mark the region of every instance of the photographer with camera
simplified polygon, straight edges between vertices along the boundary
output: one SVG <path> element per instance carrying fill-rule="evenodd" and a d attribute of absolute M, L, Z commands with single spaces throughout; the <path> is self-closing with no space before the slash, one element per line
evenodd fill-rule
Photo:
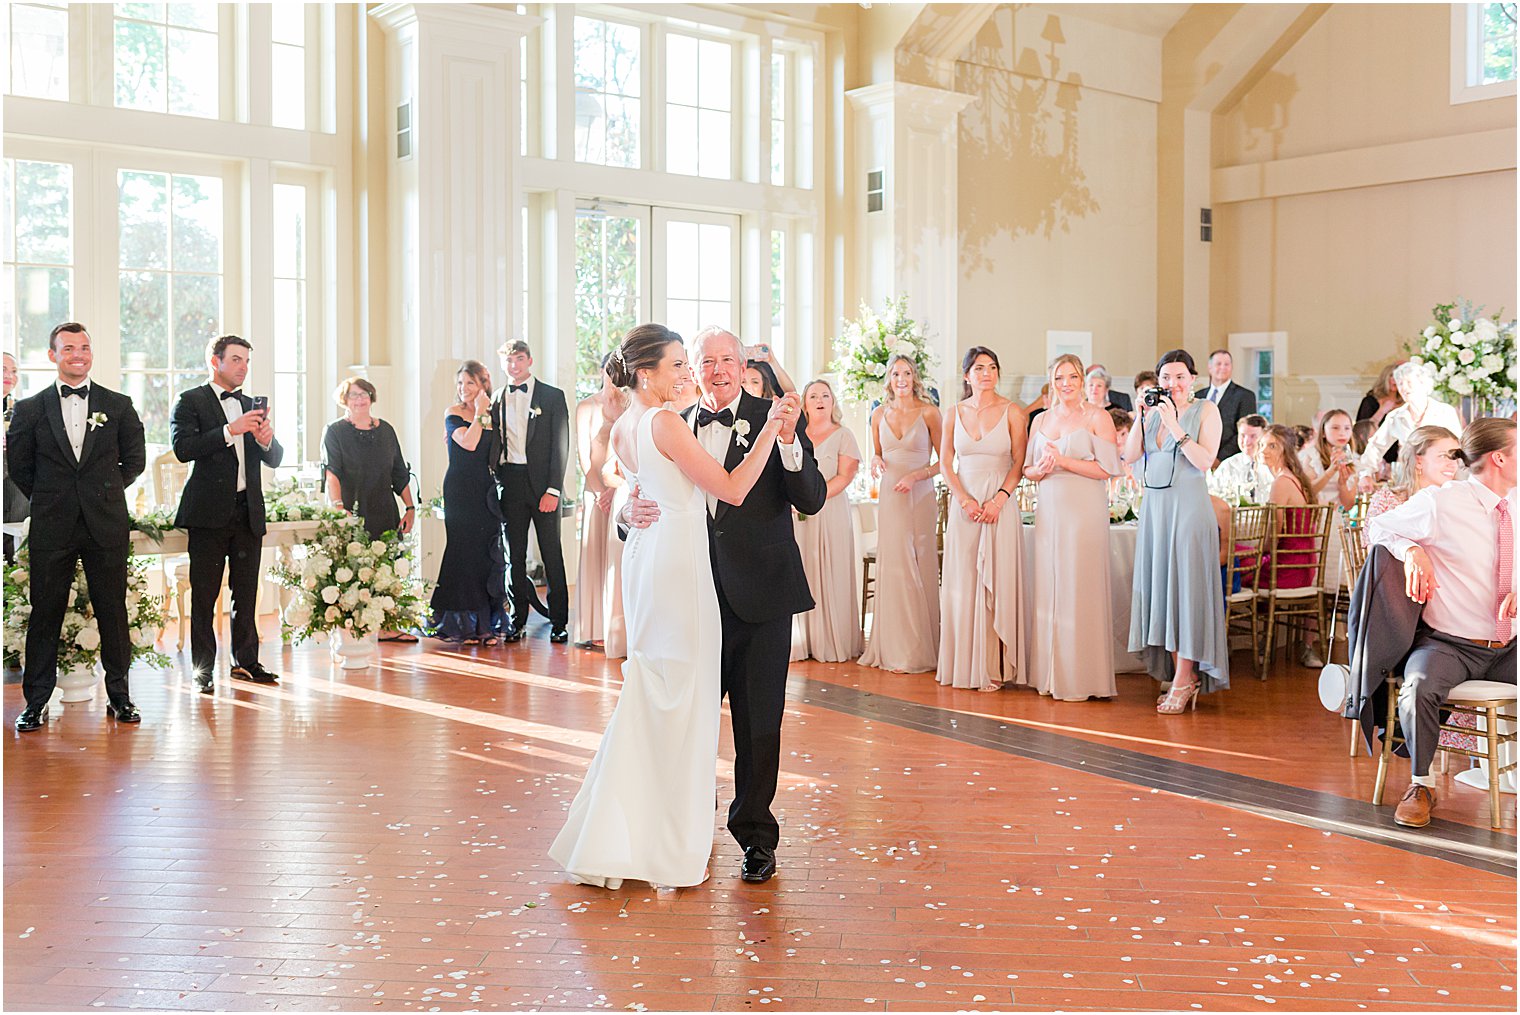
<path fill-rule="evenodd" d="M 1123 461 L 1142 464 L 1135 470 L 1143 486 L 1136 547 L 1129 651 L 1144 652 L 1152 677 L 1173 683 L 1156 707 L 1159 714 L 1174 715 L 1195 704 L 1198 693 L 1229 687 L 1229 651 L 1219 573 L 1219 532 L 1204 477 L 1216 458 L 1222 427 L 1218 406 L 1192 395 L 1196 372 L 1191 355 L 1180 349 L 1163 354 L 1157 365 L 1159 386 L 1136 391 L 1140 416 L 1124 443 Z"/>

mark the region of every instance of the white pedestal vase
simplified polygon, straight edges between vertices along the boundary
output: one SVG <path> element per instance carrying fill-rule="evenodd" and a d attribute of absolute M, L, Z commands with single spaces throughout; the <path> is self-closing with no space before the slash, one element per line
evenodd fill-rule
<path fill-rule="evenodd" d="M 332 660 L 343 669 L 365 669 L 373 663 L 378 653 L 378 632 L 362 636 L 356 636 L 344 630 L 337 630 L 330 635 L 330 641 Z"/>
<path fill-rule="evenodd" d="M 59 700 L 65 703 L 86 702 L 92 700 L 95 688 L 101 678 L 94 667 L 78 668 L 59 674 L 57 678 L 57 688 L 60 693 Z"/>

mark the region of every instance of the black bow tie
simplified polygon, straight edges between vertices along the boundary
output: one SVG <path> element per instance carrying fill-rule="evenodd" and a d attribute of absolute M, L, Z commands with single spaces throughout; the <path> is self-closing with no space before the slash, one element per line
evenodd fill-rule
<path fill-rule="evenodd" d="M 240 401 L 241 397 L 241 394 L 240 390 L 222 391 L 219 396 L 221 400 L 235 399 Z"/>
<path fill-rule="evenodd" d="M 528 390 L 527 382 L 522 384 L 514 385 L 509 385 L 509 393 L 520 392 L 526 393 Z"/>
<path fill-rule="evenodd" d="M 734 423 L 734 416 L 731 408 L 726 408 L 718 412 L 712 412 L 704 408 L 698 407 L 698 427 L 704 427 L 714 422 L 731 428 Z"/>
<path fill-rule="evenodd" d="M 89 385 L 84 385 L 76 388 L 63 384 L 60 387 L 60 393 L 63 398 L 72 397 L 87 398 L 89 389 Z"/>

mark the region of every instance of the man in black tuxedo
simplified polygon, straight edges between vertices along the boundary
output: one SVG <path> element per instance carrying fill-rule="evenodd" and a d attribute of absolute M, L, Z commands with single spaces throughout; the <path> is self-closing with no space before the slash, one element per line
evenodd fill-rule
<path fill-rule="evenodd" d="M 83 325 L 65 322 L 52 329 L 48 356 L 58 366 L 58 382 L 16 404 L 7 437 L 7 470 L 21 492 L 32 500 L 33 516 L 27 542 L 30 560 L 29 593 L 32 608 L 27 630 L 23 684 L 26 705 L 14 724 L 22 732 L 37 730 L 47 719 L 47 704 L 55 687 L 59 640 L 78 561 L 82 561 L 98 629 L 108 697 L 107 714 L 124 723 L 138 723 L 141 716 L 129 697 L 128 676 L 132 650 L 126 608 L 131 523 L 124 490 L 144 471 L 146 460 L 144 428 L 130 398 L 90 381 L 93 358 L 89 335 Z"/>
<path fill-rule="evenodd" d="M 533 377 L 532 356 L 527 343 L 518 339 L 497 350 L 510 382 L 500 390 L 492 409 L 493 424 L 501 435 L 496 472 L 510 560 L 513 627 L 506 640 L 519 641 L 524 635 L 530 605 L 539 605 L 526 565 L 529 523 L 536 534 L 548 591 L 547 613 L 551 628 L 550 641 L 559 645 L 568 641 L 568 594 L 560 533 L 560 502 L 569 449 L 569 416 L 564 392 Z"/>
<path fill-rule="evenodd" d="M 1256 398 L 1253 392 L 1231 381 L 1233 365 L 1231 353 L 1225 349 L 1217 349 L 1210 354 L 1208 369 L 1211 384 L 1195 391 L 1195 398 L 1205 398 L 1217 405 L 1220 413 L 1222 430 L 1215 465 L 1239 453 L 1237 426 L 1239 419 L 1257 412 Z"/>
<path fill-rule="evenodd" d="M 182 462 L 195 463 L 184 490 L 174 525 L 188 531 L 191 593 L 191 651 L 195 680 L 201 693 L 213 692 L 216 657 L 215 606 L 226 570 L 232 595 L 232 677 L 259 683 L 274 683 L 278 677 L 259 664 L 256 603 L 262 545 L 266 524 L 260 463 L 278 468 L 284 451 L 275 438 L 267 407 L 255 408 L 253 399 L 240 390 L 248 372 L 251 343 L 236 335 L 215 338 L 207 347 L 210 382 L 182 392 L 173 408 L 170 430 L 174 454 Z"/>
<path fill-rule="evenodd" d="M 723 626 L 721 677 L 723 693 L 729 698 L 735 746 L 735 798 L 729 810 L 728 829 L 745 852 L 740 878 L 752 884 L 767 881 L 775 874 L 780 825 L 770 810 L 778 784 L 781 734 L 793 615 L 814 607 L 795 537 L 792 509 L 811 515 L 821 511 L 828 493 L 807 437 L 797 394 L 781 399 L 784 423 L 769 464 L 741 505 L 731 505 L 707 496 L 711 559 Z M 765 426 L 773 402 L 752 396 L 740 388 L 747 362 L 738 337 L 711 327 L 693 338 L 691 356 L 700 380 L 701 401 L 685 413 L 702 445 L 731 472 L 744 460 L 746 449 L 740 438 Z M 644 528 L 659 517 L 656 503 L 633 497 L 626 516 L 630 524 Z"/>

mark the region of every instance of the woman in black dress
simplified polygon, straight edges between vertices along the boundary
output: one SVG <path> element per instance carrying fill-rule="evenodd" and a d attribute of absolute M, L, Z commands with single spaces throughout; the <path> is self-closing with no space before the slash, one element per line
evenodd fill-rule
<path fill-rule="evenodd" d="M 445 418 L 449 463 L 444 479 L 444 510 L 447 541 L 431 606 L 430 637 L 470 644 L 496 645 L 511 627 L 506 610 L 505 557 L 501 545 L 502 520 L 491 467 L 500 439 L 490 424 L 491 381 L 488 369 L 478 361 L 466 360 L 455 374 L 459 402 L 449 408 Z"/>
<path fill-rule="evenodd" d="M 327 497 L 332 504 L 360 517 L 371 539 L 378 539 L 391 530 L 405 536 L 414 529 L 416 515 L 410 483 L 410 470 L 391 424 L 371 414 L 378 395 L 374 385 L 365 378 L 347 377 L 335 391 L 336 402 L 346 410 L 343 418 L 330 423 L 323 434 L 323 460 Z M 404 631 L 382 630 L 379 635 L 380 641 L 416 643 L 416 635 Z M 398 511 L 396 498 L 399 494 L 405 506 L 405 512 Z"/>

